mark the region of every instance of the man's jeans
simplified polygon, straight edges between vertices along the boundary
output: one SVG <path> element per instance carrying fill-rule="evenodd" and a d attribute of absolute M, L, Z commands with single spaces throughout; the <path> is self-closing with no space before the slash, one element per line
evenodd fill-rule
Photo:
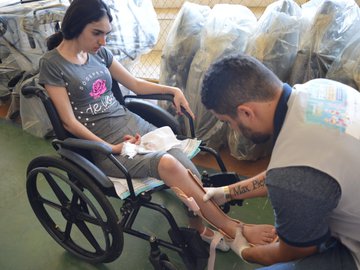
<path fill-rule="evenodd" d="M 257 270 L 357 270 L 357 267 L 353 258 L 349 250 L 343 245 L 339 241 L 332 239 L 332 241 L 326 243 L 319 247 L 320 252 L 311 256 L 295 261 L 284 263 L 280 263 L 265 267 L 259 268 Z"/>

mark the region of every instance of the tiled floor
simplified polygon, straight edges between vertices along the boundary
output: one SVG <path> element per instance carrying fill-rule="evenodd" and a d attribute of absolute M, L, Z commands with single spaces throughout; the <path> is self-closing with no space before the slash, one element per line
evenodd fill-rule
<path fill-rule="evenodd" d="M 149 246 L 145 241 L 128 235 L 124 235 L 125 242 L 123 251 L 120 257 L 111 263 L 95 265 L 90 264 L 72 256 L 56 243 L 43 228 L 32 211 L 27 198 L 26 187 L 26 168 L 31 160 L 40 155 L 52 155 L 56 154 L 49 141 L 35 137 L 23 131 L 20 126 L 0 117 L 0 216 L 0 269 L 13 270 L 31 270 L 96 269 L 107 270 L 116 269 L 143 270 L 153 269 L 148 260 Z M 267 200 L 264 198 L 260 199 L 247 200 L 242 207 L 235 206 L 231 208 L 229 215 L 250 223 L 273 223 L 272 209 Z M 162 237 L 167 238 L 168 225 L 161 218 L 148 210 L 141 211 L 135 224 L 138 229 L 153 233 Z M 154 201 L 168 208 L 180 226 L 186 226 L 187 224 L 183 208 L 176 197 L 169 191 L 157 192 L 153 197 Z M 218 252 L 216 260 L 216 269 L 253 269 L 257 266 L 243 263 L 233 252 L 224 253 Z M 266 166 L 267 160 L 253 163 L 242 162 L 234 160 L 224 150 L 222 154 L 226 163 L 231 171 L 233 166 L 238 169 L 241 175 L 252 175 Z M 176 253 L 163 249 L 178 269 L 184 269 L 183 264 Z M 213 163 L 205 156 L 199 156 L 196 160 L 196 164 L 206 167 L 214 167 Z M 111 203 L 119 216 L 120 200 L 110 199 Z M 0 106 L 0 112 L 2 117 L 6 111 L 5 106 Z"/>

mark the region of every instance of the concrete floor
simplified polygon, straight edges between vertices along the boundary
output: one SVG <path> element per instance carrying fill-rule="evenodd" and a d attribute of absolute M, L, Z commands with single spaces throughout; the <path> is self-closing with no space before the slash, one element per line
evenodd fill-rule
<path fill-rule="evenodd" d="M 113 262 L 106 264 L 92 265 L 72 256 L 53 240 L 38 221 L 29 204 L 25 187 L 26 181 L 26 167 L 32 159 L 40 155 L 51 155 L 56 154 L 49 141 L 35 137 L 23 131 L 19 125 L 0 118 L 0 242 L 0 269 L 9 270 L 82 269 L 101 269 L 105 270 L 116 269 L 127 269 L 132 270 L 153 269 L 147 258 L 149 254 L 149 244 L 143 240 L 128 235 L 124 236 L 124 248 L 120 257 Z M 229 214 L 233 217 L 240 218 L 247 223 L 273 223 L 273 217 L 270 203 L 265 199 L 246 200 L 243 207 L 233 206 Z M 154 201 L 163 205 L 170 210 L 179 226 L 187 226 L 184 210 L 176 197 L 169 190 L 155 193 Z M 146 231 L 150 231 L 162 237 L 167 237 L 167 224 L 161 221 L 159 217 L 148 211 L 142 211 L 136 223 L 136 227 Z M 218 252 L 216 259 L 216 269 L 255 269 L 256 266 L 243 263 L 233 252 L 226 253 Z M 162 249 L 167 254 L 178 269 L 184 269 L 180 258 L 173 252 Z M 110 199 L 118 215 L 122 200 Z"/>

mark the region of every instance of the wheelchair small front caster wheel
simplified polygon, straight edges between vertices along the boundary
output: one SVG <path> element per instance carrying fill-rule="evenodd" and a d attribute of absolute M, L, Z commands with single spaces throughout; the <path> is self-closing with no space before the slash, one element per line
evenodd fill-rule
<path fill-rule="evenodd" d="M 158 246 L 157 239 L 155 236 L 151 236 L 149 240 L 151 249 L 150 252 L 149 259 L 155 270 L 177 270 L 174 265 L 170 262 L 167 255 L 161 252 Z"/>

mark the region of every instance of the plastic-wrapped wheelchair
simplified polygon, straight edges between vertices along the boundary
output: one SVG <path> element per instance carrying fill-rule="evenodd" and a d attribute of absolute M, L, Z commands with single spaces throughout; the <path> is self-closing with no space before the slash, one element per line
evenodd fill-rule
<path fill-rule="evenodd" d="M 83 260 L 93 263 L 106 263 L 114 261 L 121 255 L 124 244 L 124 233 L 137 237 L 149 242 L 150 246 L 149 260 L 155 269 L 176 269 L 167 256 L 160 248 L 165 248 L 175 251 L 181 258 L 187 269 L 204 269 L 207 264 L 209 254 L 208 247 L 201 239 L 199 233 L 192 229 L 179 227 L 171 213 L 162 205 L 152 202 L 152 194 L 167 187 L 164 185 L 136 195 L 134 189 L 131 176 L 123 165 L 112 155 L 110 147 L 104 144 L 75 138 L 65 130 L 51 100 L 41 88 L 30 86 L 22 88 L 22 95 L 27 96 L 38 96 L 42 102 L 53 126 L 55 137 L 52 144 L 58 154 L 54 156 L 39 156 L 32 160 L 28 166 L 26 187 L 29 201 L 33 210 L 41 224 L 56 242 L 69 252 Z M 132 96 L 131 101 L 122 95 L 116 82 L 113 91 L 116 98 L 129 109 L 143 117 L 149 119 L 163 119 L 153 125 L 159 126 L 166 125 L 171 127 L 175 134 L 179 134 L 180 129 L 176 119 L 172 115 L 155 105 L 143 101 L 142 99 L 159 99 L 172 100 L 172 96 L 164 95 Z M 110 201 L 111 197 L 118 198 L 112 182 L 91 160 L 90 151 L 100 151 L 110 159 L 125 175 L 130 194 L 122 203 L 119 217 Z M 134 229 L 134 223 L 140 210 L 145 208 L 159 213 L 165 217 L 169 225 L 168 233 L 170 241 L 161 239 L 156 236 Z M 218 186 L 240 180 L 236 174 L 227 172 L 225 166 L 220 157 L 213 149 L 200 145 L 201 150 L 208 152 L 215 157 L 222 172 L 211 175 L 204 173 L 203 180 L 205 186 Z M 229 206 L 225 205 L 224 210 L 227 211 Z M 193 127 L 191 131 L 194 134 Z"/>

